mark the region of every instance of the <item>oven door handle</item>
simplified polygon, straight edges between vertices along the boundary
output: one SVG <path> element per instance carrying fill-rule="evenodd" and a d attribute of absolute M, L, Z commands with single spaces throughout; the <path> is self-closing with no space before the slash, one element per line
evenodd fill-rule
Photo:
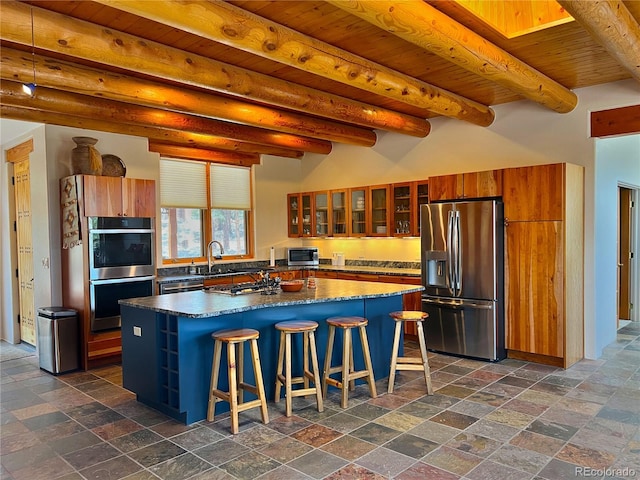
<path fill-rule="evenodd" d="M 126 277 L 113 279 L 91 280 L 89 281 L 95 285 L 101 285 L 121 283 L 129 283 L 134 282 L 154 280 L 157 277 L 153 276 L 143 276 L 141 277 Z"/>
<path fill-rule="evenodd" d="M 155 233 L 155 229 L 138 228 L 134 229 L 89 229 L 89 234 L 129 234 L 133 233 L 136 234 Z"/>

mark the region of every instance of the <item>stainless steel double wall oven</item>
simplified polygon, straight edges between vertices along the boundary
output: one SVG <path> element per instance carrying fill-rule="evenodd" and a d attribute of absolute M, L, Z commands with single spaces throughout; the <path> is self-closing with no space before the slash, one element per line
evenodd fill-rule
<path fill-rule="evenodd" d="M 88 230 L 91 323 L 91 331 L 98 331 L 119 328 L 121 323 L 118 300 L 126 298 L 153 296 L 156 270 L 155 261 L 155 239 L 154 220 L 150 218 L 112 217 L 88 217 Z"/>

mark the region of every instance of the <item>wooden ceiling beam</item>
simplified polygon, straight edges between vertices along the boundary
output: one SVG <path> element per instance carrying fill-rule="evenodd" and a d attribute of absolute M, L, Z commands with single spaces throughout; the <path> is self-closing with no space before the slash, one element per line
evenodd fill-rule
<path fill-rule="evenodd" d="M 309 88 L 231 65 L 77 19 L 14 1 L 3 0 L 0 21 L 0 39 L 30 48 L 33 42 L 39 51 L 53 52 L 68 58 L 73 57 L 144 75 L 226 94 L 239 98 L 254 101 L 267 106 L 273 106 L 370 128 L 392 131 L 414 136 L 423 137 L 429 133 L 429 121 Z M 33 12 L 34 39 L 31 35 L 31 8 Z"/>
<path fill-rule="evenodd" d="M 236 48 L 310 73 L 413 106 L 426 109 L 438 114 L 470 122 L 482 126 L 489 126 L 494 120 L 494 112 L 487 106 L 445 90 L 313 38 L 224 2 L 183 1 L 179 2 L 158 0 L 153 2 L 142 0 L 96 0 L 100 3 Z"/>
<path fill-rule="evenodd" d="M 223 122 L 216 120 L 129 104 L 71 93 L 39 86 L 34 97 L 30 97 L 22 92 L 22 84 L 4 80 L 0 86 L 1 102 L 8 105 L 21 106 L 69 114 L 89 118 L 99 118 L 129 124 L 188 131 L 196 133 L 206 134 L 239 141 L 313 153 L 328 154 L 333 147 L 330 142 L 274 132 L 247 126 Z"/>
<path fill-rule="evenodd" d="M 164 157 L 168 157 L 191 160 L 199 160 L 217 163 L 230 164 L 241 166 L 249 166 L 260 163 L 260 156 L 256 154 L 252 154 L 235 152 L 232 153 L 208 150 L 190 147 L 172 145 L 155 142 L 149 142 L 148 148 L 150 152 L 154 152 L 159 154 Z"/>
<path fill-rule="evenodd" d="M 571 112 L 577 104 L 577 96 L 567 88 L 523 62 L 464 26 L 456 22 L 422 0 L 387 1 L 383 0 L 370 1 L 366 0 L 326 0 L 331 4 L 407 41 L 427 50 L 473 73 L 507 88 L 531 100 L 559 113 Z"/>
<path fill-rule="evenodd" d="M 640 26 L 621 0 L 592 0 L 588 1 L 582 0 L 558 0 L 559 4 L 564 7 L 593 38 L 606 49 L 608 53 L 618 61 L 623 67 L 627 69 L 636 80 L 640 81 Z"/>
<path fill-rule="evenodd" d="M 590 117 L 591 137 L 601 137 L 640 133 L 640 104 L 630 106 L 611 109 L 592 112 Z"/>
<path fill-rule="evenodd" d="M 82 117 L 61 113 L 29 108 L 22 105 L 18 106 L 3 104 L 0 97 L 0 116 L 4 118 L 48 124 L 141 137 L 154 141 L 188 147 L 223 151 L 230 154 L 237 152 L 254 154 L 265 154 L 289 158 L 303 158 L 304 152 L 253 144 L 189 132 L 111 122 L 100 119 Z"/>
<path fill-rule="evenodd" d="M 377 138 L 373 131 L 362 128 L 324 120 L 296 113 L 273 109 L 213 94 L 180 88 L 112 72 L 108 72 L 47 57 L 40 56 L 9 48 L 3 48 L 0 63 L 0 78 L 22 82 L 33 82 L 34 67 L 38 85 L 71 92 L 188 114 L 194 114 L 218 120 L 226 120 L 240 124 L 323 140 L 361 146 L 373 146 Z"/>

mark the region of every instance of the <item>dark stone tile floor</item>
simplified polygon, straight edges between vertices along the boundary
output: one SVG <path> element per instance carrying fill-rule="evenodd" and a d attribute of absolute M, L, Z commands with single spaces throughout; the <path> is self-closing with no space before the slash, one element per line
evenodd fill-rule
<path fill-rule="evenodd" d="M 39 369 L 36 355 L 28 348 L 0 343 L 0 445 L 1 459 L 0 480 L 186 480 L 275 479 L 282 480 L 337 479 L 550 480 L 581 478 L 640 478 L 640 325 L 632 323 L 618 331 L 617 341 L 607 347 L 602 359 L 582 361 L 566 370 L 511 359 L 494 364 L 429 353 L 435 396 L 426 396 L 426 386 L 417 371 L 398 374 L 393 395 L 386 393 L 386 379 L 378 382 L 379 398 L 371 399 L 365 384 L 350 393 L 348 409 L 341 409 L 339 396 L 331 392 L 322 413 L 317 412 L 311 397 L 294 399 L 294 416 L 284 417 L 284 402 L 269 404 L 270 424 L 262 425 L 258 409 L 241 413 L 240 434 L 230 435 L 228 415 L 217 416 L 215 421 L 185 426 L 137 402 L 133 394 L 123 389 L 120 366 L 54 376 Z M 407 340 L 406 351 L 416 350 L 416 344 Z"/>

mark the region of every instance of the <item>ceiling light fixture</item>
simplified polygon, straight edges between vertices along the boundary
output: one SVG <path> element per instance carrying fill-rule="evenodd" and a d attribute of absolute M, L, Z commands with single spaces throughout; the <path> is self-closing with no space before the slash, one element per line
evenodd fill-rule
<path fill-rule="evenodd" d="M 35 95 L 36 83 L 36 78 L 35 55 L 34 32 L 33 9 L 32 6 L 30 10 L 31 18 L 31 28 L 32 50 L 32 57 L 33 79 L 33 83 L 23 83 L 22 88 L 23 92 L 28 95 L 33 96 Z"/>

